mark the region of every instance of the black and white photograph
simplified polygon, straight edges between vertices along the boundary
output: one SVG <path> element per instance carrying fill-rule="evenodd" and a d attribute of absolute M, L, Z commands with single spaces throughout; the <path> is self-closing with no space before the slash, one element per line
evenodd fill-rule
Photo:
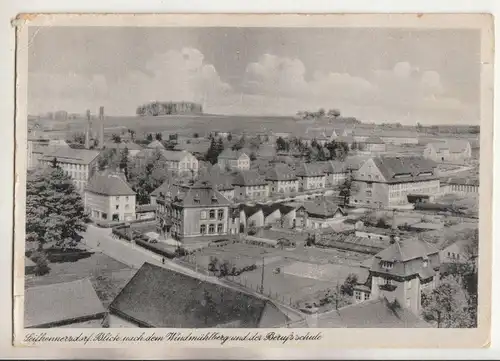
<path fill-rule="evenodd" d="M 482 137 L 485 122 L 482 79 L 484 41 L 481 30 L 466 27 L 322 26 L 277 26 L 269 20 L 257 26 L 126 26 L 28 26 L 25 109 L 21 149 L 24 179 L 22 239 L 17 238 L 24 263 L 21 289 L 24 293 L 22 329 L 76 328 L 267 329 L 424 328 L 477 329 L 481 267 L 489 267 L 489 259 L 480 260 L 483 218 L 491 217 L 479 207 L 484 179 L 480 174 L 481 155 Z"/>

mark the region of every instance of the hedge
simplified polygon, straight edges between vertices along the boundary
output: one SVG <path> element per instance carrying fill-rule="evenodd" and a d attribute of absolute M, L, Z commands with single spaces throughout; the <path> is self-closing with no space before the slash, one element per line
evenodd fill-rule
<path fill-rule="evenodd" d="M 177 254 L 168 249 L 164 248 L 165 247 L 163 244 L 159 243 L 150 243 L 146 241 L 139 239 L 135 239 L 135 243 L 140 246 L 155 253 L 168 258 L 171 259 L 176 258 Z"/>

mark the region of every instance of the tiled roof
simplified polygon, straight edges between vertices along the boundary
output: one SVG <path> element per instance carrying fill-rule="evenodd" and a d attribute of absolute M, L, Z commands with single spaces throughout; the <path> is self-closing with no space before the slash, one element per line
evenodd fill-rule
<path fill-rule="evenodd" d="M 51 161 L 56 158 L 58 162 L 67 163 L 87 165 L 97 158 L 100 153 L 99 151 L 83 149 L 76 149 L 64 147 L 57 147 L 51 151 L 46 153 L 42 156 L 42 160 L 47 161 Z"/>
<path fill-rule="evenodd" d="M 272 169 L 269 170 L 266 174 L 266 179 L 272 181 L 290 181 L 295 180 L 297 179 L 295 174 L 287 165 L 283 164 L 275 164 Z"/>
<path fill-rule="evenodd" d="M 408 239 L 397 241 L 392 244 L 387 248 L 376 255 L 376 258 L 386 261 L 394 261 L 405 262 L 413 259 L 422 258 L 426 257 L 432 254 L 438 253 L 439 251 L 436 247 L 422 240 L 415 238 L 411 238 L 413 239 Z"/>
<path fill-rule="evenodd" d="M 257 206 L 261 207 L 265 217 L 273 213 L 277 210 L 279 210 L 281 214 L 287 214 L 294 210 L 296 208 L 289 206 L 285 205 L 281 203 L 274 203 L 269 205 L 267 204 L 260 204 Z"/>
<path fill-rule="evenodd" d="M 415 181 L 419 181 L 437 179 L 437 175 L 435 173 L 436 163 L 421 156 L 408 156 L 404 157 L 388 156 L 381 156 L 372 158 L 375 164 L 385 178 L 387 182 Z"/>
<path fill-rule="evenodd" d="M 212 185 L 207 182 L 201 181 L 191 186 L 185 185 L 170 184 L 166 182 L 150 194 L 154 196 L 160 196 L 163 192 L 163 196 L 168 199 L 173 203 L 185 207 L 195 207 L 218 206 L 227 206 L 232 203 L 227 199 L 218 191 L 214 189 Z"/>
<path fill-rule="evenodd" d="M 296 171 L 296 175 L 299 177 L 315 177 L 322 176 L 326 173 L 324 173 L 324 168 L 323 164 L 319 163 L 304 163 L 300 164 Z"/>
<path fill-rule="evenodd" d="M 132 320 L 146 327 L 164 327 L 187 328 L 218 327 L 230 324 L 235 327 L 251 328 L 281 326 L 288 322 L 288 317 L 271 302 L 261 298 L 226 287 L 195 278 L 157 266 L 145 263 L 110 305 L 110 311 L 124 318 Z"/>
<path fill-rule="evenodd" d="M 199 177 L 199 180 L 204 181 L 209 183 L 218 190 L 229 190 L 234 189 L 233 182 L 233 176 L 229 174 L 222 172 L 218 166 L 213 166 L 209 171 Z"/>
<path fill-rule="evenodd" d="M 108 196 L 121 196 L 134 195 L 136 194 L 132 189 L 127 182 L 125 177 L 123 173 L 116 173 L 109 171 L 104 171 L 106 172 L 96 174 L 91 178 L 85 190 L 90 192 Z"/>
<path fill-rule="evenodd" d="M 165 149 L 164 145 L 159 141 L 158 140 L 154 140 L 146 146 L 150 149 L 155 149 L 159 148 L 161 149 Z"/>
<path fill-rule="evenodd" d="M 41 327 L 72 320 L 76 321 L 83 318 L 93 316 L 104 315 L 105 310 L 94 289 L 91 283 L 88 279 L 83 279 L 71 282 L 60 283 L 34 287 L 26 289 L 25 294 L 25 307 L 24 311 L 25 315 L 24 327 Z"/>
<path fill-rule="evenodd" d="M 241 170 L 234 176 L 233 181 L 233 185 L 242 186 L 249 186 L 266 185 L 267 183 L 265 179 L 255 170 Z"/>
<path fill-rule="evenodd" d="M 345 213 L 338 205 L 328 200 L 321 198 L 321 199 L 304 203 L 304 209 L 309 215 L 313 215 L 323 217 L 333 217 L 339 210 L 344 216 Z"/>
<path fill-rule="evenodd" d="M 392 304 L 385 298 L 370 300 L 344 307 L 324 315 L 319 315 L 318 327 L 345 328 L 428 328 L 432 327 L 408 309 L 404 307 Z"/>
<path fill-rule="evenodd" d="M 319 162 L 317 164 L 321 165 L 323 172 L 327 174 L 338 173 L 343 173 L 347 171 L 348 169 L 348 163 L 339 161 L 333 160 L 329 161 Z"/>

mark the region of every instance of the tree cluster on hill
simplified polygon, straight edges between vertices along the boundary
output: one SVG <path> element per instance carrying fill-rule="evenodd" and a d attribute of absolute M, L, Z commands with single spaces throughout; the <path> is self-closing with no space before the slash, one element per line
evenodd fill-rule
<path fill-rule="evenodd" d="M 56 158 L 50 167 L 30 170 L 27 177 L 26 204 L 26 240 L 32 249 L 42 252 L 48 248 L 59 248 L 63 249 L 76 246 L 80 239 L 79 232 L 86 231 L 86 224 L 89 220 L 84 208 L 84 204 L 71 179 L 57 164 Z"/>
<path fill-rule="evenodd" d="M 140 116 L 155 116 L 175 114 L 202 114 L 203 110 L 202 105 L 197 103 L 191 102 L 159 102 L 155 101 L 150 103 L 144 104 L 137 107 L 136 114 Z"/>

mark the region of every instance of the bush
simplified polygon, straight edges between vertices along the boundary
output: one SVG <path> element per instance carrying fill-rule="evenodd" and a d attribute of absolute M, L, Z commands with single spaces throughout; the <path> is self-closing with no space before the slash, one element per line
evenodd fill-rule
<path fill-rule="evenodd" d="M 32 253 L 31 258 L 34 263 L 35 261 L 34 274 L 38 276 L 42 276 L 48 273 L 49 273 L 50 270 L 48 258 L 45 252 L 37 251 Z"/>
<path fill-rule="evenodd" d="M 175 252 L 173 252 L 167 249 L 163 248 L 161 243 L 153 244 L 150 243 L 142 239 L 136 239 L 135 242 L 142 247 L 155 253 L 168 258 L 171 259 L 176 257 L 176 256 Z"/>

